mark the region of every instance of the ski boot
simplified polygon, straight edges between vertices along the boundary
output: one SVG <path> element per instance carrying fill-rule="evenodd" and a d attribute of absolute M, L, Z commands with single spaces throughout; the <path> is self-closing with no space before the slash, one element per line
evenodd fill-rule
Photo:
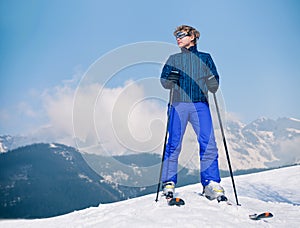
<path fill-rule="evenodd" d="M 170 181 L 171 182 L 167 182 L 163 183 L 163 195 L 165 196 L 169 206 L 175 206 L 173 205 L 180 206 L 185 205 L 185 201 L 183 199 L 176 197 L 174 197 L 175 191 L 175 186 L 174 182 Z"/>
<path fill-rule="evenodd" d="M 166 198 L 167 199 L 172 199 L 174 197 L 175 189 L 175 183 L 171 181 L 163 183 L 163 194 Z"/>
<path fill-rule="evenodd" d="M 204 187 L 203 192 L 203 194 L 207 199 L 212 200 L 217 199 L 218 202 L 225 201 L 227 201 L 228 200 L 226 196 L 225 197 L 225 192 L 223 188 L 219 183 L 212 181 L 210 181 L 208 185 Z"/>

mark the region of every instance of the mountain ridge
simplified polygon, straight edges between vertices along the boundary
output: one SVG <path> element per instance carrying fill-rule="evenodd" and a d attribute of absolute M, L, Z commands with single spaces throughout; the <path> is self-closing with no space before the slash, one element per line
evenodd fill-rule
<path fill-rule="evenodd" d="M 224 126 L 227 143 L 234 170 L 244 169 L 265 168 L 269 168 L 300 163 L 300 156 L 297 152 L 297 149 L 300 145 L 300 120 L 293 118 L 282 117 L 275 120 L 265 117 L 261 117 L 247 124 L 245 124 L 236 119 L 226 119 Z M 45 139 L 34 137 L 4 135 L 0 137 L 0 152 L 4 153 L 8 151 L 22 146 L 40 142 L 49 143 L 55 142 L 55 140 Z M 180 164 L 190 169 L 199 169 L 199 161 L 197 152 L 192 154 L 189 152 L 194 150 L 198 147 L 196 139 L 185 136 L 183 146 Z M 224 170 L 228 168 L 220 131 L 218 124 L 215 124 L 215 131 L 216 139 L 218 144 L 220 160 L 220 168 Z M 188 135 L 193 135 L 192 128 L 186 129 L 192 133 L 187 132 Z M 113 152 L 117 155 L 124 155 L 116 151 Z M 97 153 L 101 154 L 101 149 L 100 147 Z M 75 147 L 77 145 L 69 145 Z M 84 153 L 87 151 L 80 151 Z"/>
<path fill-rule="evenodd" d="M 88 166 L 80 153 L 73 148 L 58 144 L 34 144 L 30 146 L 21 147 L 15 150 L 0 155 L 0 212 L 1 218 L 32 218 L 49 217 L 67 213 L 72 211 L 82 209 L 91 206 L 96 206 L 100 203 L 107 203 L 121 200 L 125 198 L 116 186 L 111 186 L 101 177 Z"/>

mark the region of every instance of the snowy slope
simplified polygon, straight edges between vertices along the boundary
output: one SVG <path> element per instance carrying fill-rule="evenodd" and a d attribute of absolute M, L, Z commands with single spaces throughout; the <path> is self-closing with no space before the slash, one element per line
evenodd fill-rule
<path fill-rule="evenodd" d="M 177 194 L 185 199 L 186 205 L 182 207 L 171 207 L 167 206 L 165 200 L 161 198 L 159 202 L 154 202 L 155 194 L 153 194 L 138 198 L 110 204 L 103 204 L 98 207 L 90 208 L 61 216 L 46 219 L 30 220 L 14 220 L 0 221 L 0 227 L 110 227 L 199 227 L 203 226 L 208 227 L 251 227 L 255 226 L 264 227 L 300 227 L 300 184 L 298 180 L 300 175 L 300 166 L 296 166 L 259 173 L 235 177 L 241 207 L 219 204 L 214 201 L 210 201 L 196 194 L 202 191 L 199 184 L 183 187 L 177 189 Z M 252 221 L 247 216 L 252 213 L 264 212 L 269 211 L 275 215 L 274 218 L 257 221 Z M 229 198 L 233 199 L 231 180 L 227 178 L 222 181 Z"/>

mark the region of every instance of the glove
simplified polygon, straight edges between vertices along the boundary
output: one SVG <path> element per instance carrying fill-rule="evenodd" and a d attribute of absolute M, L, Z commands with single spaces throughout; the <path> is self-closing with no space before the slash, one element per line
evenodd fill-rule
<path fill-rule="evenodd" d="M 215 76 L 213 75 L 211 76 L 209 76 L 206 81 L 206 83 L 208 90 L 212 93 L 216 93 L 218 89 L 219 85 L 219 83 Z"/>
<path fill-rule="evenodd" d="M 178 84 L 179 82 L 179 80 L 180 76 L 179 71 L 176 71 L 172 70 L 169 75 L 167 79 L 168 80 L 173 84 Z"/>

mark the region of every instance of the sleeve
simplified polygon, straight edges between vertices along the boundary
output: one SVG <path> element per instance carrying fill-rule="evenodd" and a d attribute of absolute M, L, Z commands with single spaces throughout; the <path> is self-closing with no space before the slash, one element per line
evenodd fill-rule
<path fill-rule="evenodd" d="M 209 69 L 208 77 L 209 76 L 210 76 L 214 75 L 217 81 L 219 82 L 219 75 L 217 71 L 216 67 L 212 58 L 210 54 L 208 54 L 207 65 Z"/>
<path fill-rule="evenodd" d="M 171 89 L 173 86 L 172 82 L 168 80 L 168 77 L 172 70 L 173 70 L 172 63 L 172 56 L 170 56 L 167 61 L 162 70 L 161 77 L 160 76 L 160 81 L 162 85 L 165 89 Z"/>
<path fill-rule="evenodd" d="M 208 75 L 206 80 L 206 84 L 209 91 L 215 94 L 219 87 L 219 75 L 217 71 L 216 67 L 210 55 L 208 55 L 207 65 L 209 70 Z"/>

